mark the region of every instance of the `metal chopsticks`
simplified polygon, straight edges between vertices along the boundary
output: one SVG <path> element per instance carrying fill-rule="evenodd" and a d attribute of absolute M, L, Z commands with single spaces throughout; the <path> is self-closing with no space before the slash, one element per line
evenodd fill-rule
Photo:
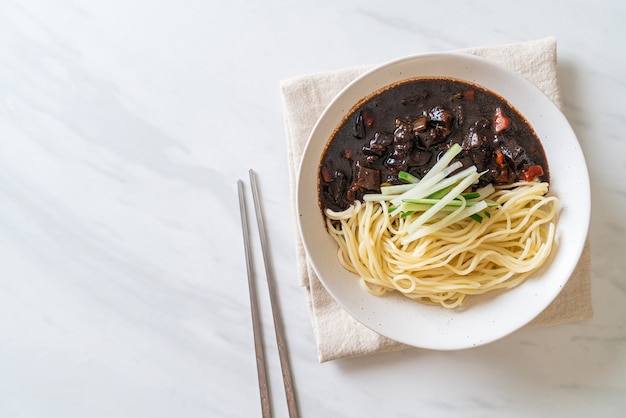
<path fill-rule="evenodd" d="M 286 399 L 290 418 L 297 418 L 298 414 L 296 401 L 282 322 L 278 307 L 273 272 L 271 266 L 267 238 L 260 201 L 260 196 L 256 179 L 256 173 L 250 168 L 249 174 L 264 263 L 276 338 Z M 248 279 L 256 358 L 263 418 L 272 417 L 271 410 L 268 384 L 259 314 L 255 281 L 254 268 L 251 255 L 250 236 L 247 218 L 247 209 L 245 201 L 244 184 L 242 180 L 238 180 L 239 199 L 247 267 Z"/>
<path fill-rule="evenodd" d="M 271 418 L 271 409 L 264 353 L 263 342 L 257 298 L 254 270 L 251 255 L 250 238 L 245 200 L 244 183 L 238 179 L 238 185 L 240 209 L 244 243 L 248 281 L 253 330 L 256 361 L 262 412 L 262 418 Z"/>

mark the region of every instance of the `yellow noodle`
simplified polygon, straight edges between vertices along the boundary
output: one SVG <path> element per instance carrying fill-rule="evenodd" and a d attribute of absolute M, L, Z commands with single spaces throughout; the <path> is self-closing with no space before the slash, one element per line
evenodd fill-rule
<path fill-rule="evenodd" d="M 469 218 L 407 244 L 401 244 L 401 237 L 406 236 L 411 217 L 392 217 L 385 202 L 358 202 L 343 212 L 326 211 L 328 231 L 338 244 L 338 260 L 343 267 L 360 276 L 363 287 L 372 294 L 381 295 L 389 291 L 395 291 L 420 302 L 452 308 L 462 306 L 468 296 L 518 285 L 541 266 L 548 257 L 554 240 L 558 201 L 555 196 L 545 196 L 549 184 L 537 182 L 522 182 L 497 189 L 489 198 L 501 205 L 488 209 L 492 217 L 483 217 L 481 224 Z"/>

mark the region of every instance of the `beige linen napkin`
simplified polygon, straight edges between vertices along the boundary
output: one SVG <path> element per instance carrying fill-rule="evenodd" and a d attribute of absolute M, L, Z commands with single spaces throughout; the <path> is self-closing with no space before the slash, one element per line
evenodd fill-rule
<path fill-rule="evenodd" d="M 406 348 L 408 346 L 379 335 L 360 324 L 347 313 L 333 300 L 314 273 L 307 260 L 300 236 L 296 232 L 296 246 L 300 284 L 305 287 L 320 362 Z M 363 66 L 324 73 L 307 75 L 287 80 L 281 82 L 290 172 L 292 197 L 295 201 L 296 176 L 307 139 L 317 119 L 327 105 L 342 88 L 370 67 Z M 562 105 L 559 90 L 557 75 L 556 42 L 553 37 L 534 41 L 496 46 L 489 46 L 466 49 L 459 51 L 488 58 L 517 72 L 535 84 L 558 105 Z M 591 302 L 590 249 L 588 242 L 574 273 L 555 301 L 526 327 L 547 326 L 592 318 Z M 294 220 L 297 218 L 294 202 Z"/>

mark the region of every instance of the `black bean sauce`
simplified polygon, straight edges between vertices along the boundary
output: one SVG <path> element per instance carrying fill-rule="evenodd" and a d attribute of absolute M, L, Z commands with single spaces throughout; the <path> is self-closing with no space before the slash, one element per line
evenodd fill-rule
<path fill-rule="evenodd" d="M 490 183 L 505 184 L 521 180 L 550 180 L 547 161 L 539 139 L 523 116 L 499 96 L 479 86 L 455 80 L 434 78 L 405 81 L 371 96 L 355 107 L 335 132 L 321 159 L 319 174 L 320 205 L 322 209 L 343 210 L 365 194 L 379 192 L 382 184 L 402 184 L 397 175 L 402 170 L 421 178 L 428 171 L 453 143 L 461 144 L 463 151 L 454 159 L 462 162 L 464 168 L 475 164 L 479 172 L 484 172 L 477 187 Z"/>

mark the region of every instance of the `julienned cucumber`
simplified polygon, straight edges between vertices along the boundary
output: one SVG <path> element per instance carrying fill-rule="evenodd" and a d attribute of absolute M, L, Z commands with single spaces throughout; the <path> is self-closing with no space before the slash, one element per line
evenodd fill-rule
<path fill-rule="evenodd" d="M 460 144 L 453 144 L 424 177 L 420 179 L 406 172 L 399 173 L 399 177 L 408 184 L 382 186 L 380 194 L 368 194 L 364 196 L 364 201 L 387 201 L 391 203 L 390 212 L 392 216 L 400 216 L 407 219 L 408 224 L 407 229 L 408 234 L 401 239 L 402 243 L 406 244 L 424 236 L 435 232 L 468 217 L 481 222 L 484 216 L 491 216 L 484 209 L 499 205 L 495 202 L 485 199 L 494 192 L 495 188 L 490 184 L 473 192 L 466 192 L 467 189 L 476 184 L 483 173 L 477 172 L 477 167 L 473 166 L 457 171 L 462 168 L 461 162 L 451 162 L 462 150 Z M 437 221 L 426 225 L 433 217 Z"/>

